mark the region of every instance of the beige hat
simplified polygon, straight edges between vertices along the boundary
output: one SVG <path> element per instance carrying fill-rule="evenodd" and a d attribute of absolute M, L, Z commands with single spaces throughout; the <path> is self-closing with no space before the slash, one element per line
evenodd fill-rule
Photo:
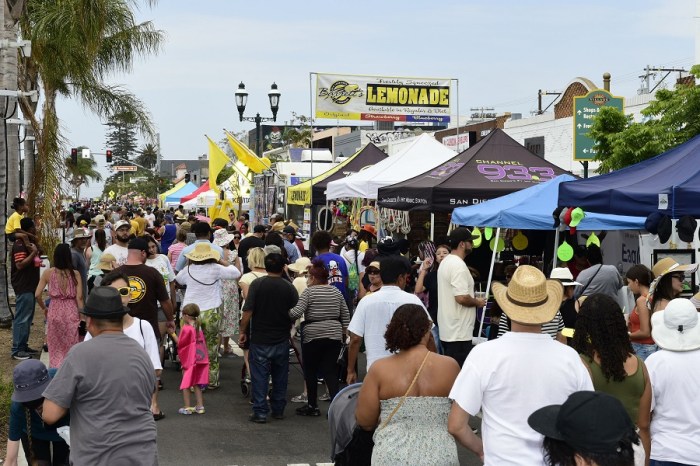
<path fill-rule="evenodd" d="M 204 241 L 199 242 L 195 243 L 195 248 L 188 253 L 184 254 L 186 258 L 196 262 L 212 259 L 220 260 L 220 253 L 216 250 L 211 247 L 211 243 Z"/>
<path fill-rule="evenodd" d="M 105 219 L 104 215 L 99 214 L 101 215 L 96 215 L 93 220 L 97 224 L 104 224 L 106 220 Z"/>
<path fill-rule="evenodd" d="M 532 266 L 522 265 L 516 269 L 507 287 L 500 283 L 493 283 L 493 291 L 495 299 L 501 308 L 512 321 L 523 324 L 535 325 L 550 322 L 555 316 L 562 302 L 563 288 L 559 280 L 548 280 L 540 270 Z"/>
<path fill-rule="evenodd" d="M 275 223 L 272 226 L 272 231 L 278 232 L 282 232 L 285 226 L 283 222 L 280 221 Z"/>
<path fill-rule="evenodd" d="M 311 260 L 307 257 L 301 257 L 292 264 L 288 266 L 288 269 L 297 274 L 304 273 L 308 272 L 308 268 L 311 264 Z"/>
<path fill-rule="evenodd" d="M 103 253 L 100 257 L 98 264 L 98 269 L 102 270 L 106 270 L 110 271 L 113 270 L 113 263 L 117 259 L 111 254 L 107 253 Z"/>
<path fill-rule="evenodd" d="M 191 230 L 191 224 L 188 222 L 186 221 L 182 223 L 181 222 L 180 227 L 181 229 L 187 232 L 190 232 Z"/>
<path fill-rule="evenodd" d="M 670 257 L 665 257 L 654 264 L 652 271 L 656 279 L 668 273 L 673 272 L 687 272 L 694 273 L 698 268 L 698 264 L 691 264 L 681 265 L 672 258 Z"/>
<path fill-rule="evenodd" d="M 87 228 L 75 228 L 71 241 L 73 241 L 79 239 L 89 238 L 93 235 L 92 234 Z"/>

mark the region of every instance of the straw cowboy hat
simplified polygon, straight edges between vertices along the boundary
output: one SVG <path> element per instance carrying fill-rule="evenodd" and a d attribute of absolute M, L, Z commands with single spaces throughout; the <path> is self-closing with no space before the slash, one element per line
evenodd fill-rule
<path fill-rule="evenodd" d="M 311 260 L 307 257 L 301 257 L 292 264 L 288 266 L 288 269 L 297 274 L 302 273 L 306 273 L 308 270 L 308 268 L 311 264 Z"/>
<path fill-rule="evenodd" d="M 652 315 L 651 321 L 652 325 L 652 337 L 658 346 L 665 350 L 682 352 L 695 350 L 700 348 L 700 326 L 698 320 L 698 312 L 695 306 L 690 300 L 682 298 L 677 298 L 670 301 L 664 310 L 655 312 Z"/>
<path fill-rule="evenodd" d="M 563 288 L 558 280 L 548 280 L 540 270 L 528 265 L 522 265 L 516 269 L 507 287 L 500 283 L 493 283 L 493 292 L 496 301 L 509 318 L 517 323 L 535 325 L 550 322 L 555 316 L 562 302 Z"/>
<path fill-rule="evenodd" d="M 196 262 L 204 261 L 210 259 L 220 260 L 220 253 L 212 248 L 209 242 L 202 241 L 195 243 L 195 248 L 188 253 L 184 254 L 186 258 Z"/>

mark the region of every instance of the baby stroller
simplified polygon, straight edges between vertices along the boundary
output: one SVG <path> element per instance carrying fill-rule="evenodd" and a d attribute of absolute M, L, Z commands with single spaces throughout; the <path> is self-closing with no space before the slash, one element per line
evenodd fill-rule
<path fill-rule="evenodd" d="M 356 383 L 341 389 L 331 403 L 328 412 L 328 419 L 330 428 L 331 444 L 331 460 L 338 466 L 359 466 L 371 464 L 371 450 L 374 445 L 372 439 L 373 432 L 367 432 L 357 426 L 355 416 L 359 393 L 362 383 Z"/>
<path fill-rule="evenodd" d="M 243 364 L 241 370 L 241 383 L 240 381 L 242 395 L 246 397 L 250 394 L 251 390 L 251 381 L 250 376 L 247 371 L 245 363 Z M 298 369 L 303 378 L 303 368 L 299 351 L 295 344 L 294 340 L 291 336 L 289 341 L 290 347 L 289 351 L 290 357 L 294 354 L 295 359 L 290 361 L 290 365 L 298 365 Z"/>

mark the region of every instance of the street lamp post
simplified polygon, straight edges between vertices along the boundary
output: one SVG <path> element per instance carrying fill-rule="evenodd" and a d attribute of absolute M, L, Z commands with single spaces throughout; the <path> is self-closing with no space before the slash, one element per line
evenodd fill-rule
<path fill-rule="evenodd" d="M 239 113 L 239 121 L 251 121 L 255 123 L 256 127 L 256 152 L 258 157 L 262 156 L 261 135 L 261 123 L 268 121 L 276 121 L 276 117 L 279 107 L 280 92 L 278 91 L 278 87 L 273 81 L 268 96 L 271 110 L 273 115 L 271 118 L 267 117 L 261 117 L 258 112 L 255 117 L 244 117 L 244 113 L 247 103 L 248 93 L 245 89 L 245 85 L 241 81 L 235 94 L 236 105 Z"/>

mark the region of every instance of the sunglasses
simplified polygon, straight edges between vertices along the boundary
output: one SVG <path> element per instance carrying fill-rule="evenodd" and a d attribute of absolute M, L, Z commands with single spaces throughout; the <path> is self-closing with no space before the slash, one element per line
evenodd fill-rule
<path fill-rule="evenodd" d="M 674 273 L 676 274 L 671 274 L 671 277 L 674 278 L 678 279 L 678 280 L 682 281 L 685 279 L 685 275 L 681 273 Z"/>
<path fill-rule="evenodd" d="M 130 287 L 121 287 L 116 289 L 118 290 L 118 291 L 121 296 L 129 296 L 131 292 L 131 291 Z"/>
<path fill-rule="evenodd" d="M 367 274 L 372 275 L 376 274 L 380 274 L 380 270 L 375 268 L 367 268 L 366 270 Z"/>

